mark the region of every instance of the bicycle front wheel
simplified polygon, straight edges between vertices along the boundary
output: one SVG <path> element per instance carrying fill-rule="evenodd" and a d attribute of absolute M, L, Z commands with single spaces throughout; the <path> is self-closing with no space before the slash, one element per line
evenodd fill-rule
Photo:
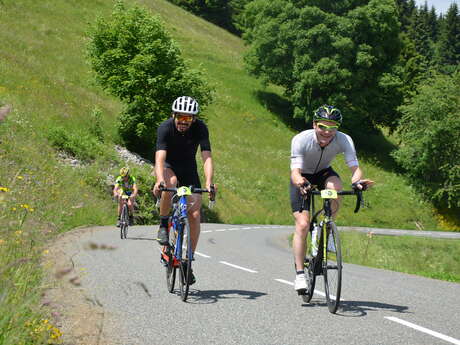
<path fill-rule="evenodd" d="M 315 269 L 316 261 L 313 255 L 312 250 L 312 230 L 311 228 L 307 235 L 307 245 L 306 256 L 304 262 L 304 272 L 307 279 L 307 283 L 308 289 L 305 294 L 301 295 L 304 302 L 309 303 L 313 296 L 315 287 L 316 279 Z"/>
<path fill-rule="evenodd" d="M 177 267 L 175 265 L 174 251 L 175 247 L 175 232 L 171 226 L 170 228 L 170 244 L 164 247 L 162 255 L 166 262 L 165 268 L 167 285 L 168 292 L 172 293 L 174 291 L 174 287 L 175 283 Z"/>
<path fill-rule="evenodd" d="M 182 233 L 184 242 L 183 243 L 183 247 L 186 250 L 182 250 L 182 256 L 179 268 L 181 273 L 180 286 L 181 299 L 185 302 L 188 296 L 190 283 L 191 283 L 192 250 L 191 243 L 191 236 L 189 224 L 188 219 L 185 219 L 183 225 L 183 229 Z"/>
<path fill-rule="evenodd" d="M 128 230 L 128 224 L 129 220 L 128 207 L 126 204 L 124 204 L 122 209 L 120 227 L 120 233 L 121 239 L 126 239 Z"/>
<path fill-rule="evenodd" d="M 323 271 L 326 297 L 328 308 L 331 313 L 336 313 L 340 303 L 340 299 L 342 278 L 342 260 L 340 239 L 338 230 L 334 222 L 328 222 L 326 225 L 327 237 L 324 246 L 326 247 L 325 256 L 323 259 Z"/>

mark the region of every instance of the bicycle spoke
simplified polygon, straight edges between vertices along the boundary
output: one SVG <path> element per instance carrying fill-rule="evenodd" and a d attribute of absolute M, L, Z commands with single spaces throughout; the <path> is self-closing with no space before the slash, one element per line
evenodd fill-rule
<path fill-rule="evenodd" d="M 329 310 L 332 314 L 336 312 L 340 303 L 340 302 L 342 271 L 342 262 L 340 240 L 336 226 L 333 222 L 327 223 L 328 231 L 328 236 L 326 244 L 327 251 L 325 260 L 323 262 L 323 271 L 325 288 L 326 298 Z"/>

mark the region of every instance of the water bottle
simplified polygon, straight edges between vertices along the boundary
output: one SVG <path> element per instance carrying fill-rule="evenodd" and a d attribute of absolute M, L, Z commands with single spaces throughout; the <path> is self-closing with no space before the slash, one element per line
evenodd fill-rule
<path fill-rule="evenodd" d="M 319 226 L 315 223 L 313 225 L 311 245 L 311 251 L 313 256 L 315 256 L 317 255 L 318 247 L 317 238 L 319 230 Z"/>

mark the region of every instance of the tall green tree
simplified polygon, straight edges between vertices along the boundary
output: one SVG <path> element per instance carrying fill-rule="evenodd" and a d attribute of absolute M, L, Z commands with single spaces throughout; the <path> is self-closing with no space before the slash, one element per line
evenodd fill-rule
<path fill-rule="evenodd" d="M 137 7 L 127 9 L 123 2 L 118 1 L 110 18 L 99 18 L 89 33 L 88 57 L 100 85 L 108 92 L 117 97 L 125 104 L 125 108 L 120 116 L 118 129 L 121 137 L 128 148 L 150 159 L 154 148 L 156 128 L 160 122 L 170 115 L 172 101 L 180 95 L 188 95 L 197 99 L 203 107 L 211 101 L 211 91 L 201 73 L 189 67 L 184 60 L 178 47 L 164 28 L 160 19 L 150 14 L 144 9 Z"/>
<path fill-rule="evenodd" d="M 460 62 L 460 19 L 458 7 L 457 3 L 452 3 L 448 10 L 448 11 L 442 22 L 439 35 L 438 50 L 438 65 L 457 66 Z"/>
<path fill-rule="evenodd" d="M 399 148 L 394 154 L 397 162 L 405 168 L 413 183 L 432 201 L 440 208 L 449 208 L 458 210 L 457 217 L 460 213 L 460 142 L 458 138 L 460 131 L 460 80 L 460 73 L 456 72 L 453 76 L 443 75 L 437 75 L 427 80 L 421 84 L 416 95 L 406 104 L 401 106 L 402 116 L 398 129 L 402 142 Z"/>
<path fill-rule="evenodd" d="M 245 59 L 250 72 L 268 82 L 284 86 L 295 108 L 294 115 L 310 120 L 314 108 L 324 103 L 333 103 L 349 110 L 355 120 L 363 126 L 381 124 L 392 126 L 397 118 L 396 107 L 401 103 L 401 81 L 395 68 L 401 47 L 399 32 L 398 14 L 394 0 L 360 0 L 338 1 L 316 0 L 274 0 L 270 2 L 263 0 L 255 0 L 247 5 L 244 15 L 245 26 L 244 39 L 251 45 Z"/>
<path fill-rule="evenodd" d="M 432 38 L 432 34 L 429 19 L 430 21 L 430 17 L 428 9 L 428 6 L 425 2 L 425 5 L 415 10 L 413 14 L 408 33 L 413 42 L 418 53 L 425 57 L 425 69 L 430 65 L 433 59 L 434 55 L 434 43 Z"/>

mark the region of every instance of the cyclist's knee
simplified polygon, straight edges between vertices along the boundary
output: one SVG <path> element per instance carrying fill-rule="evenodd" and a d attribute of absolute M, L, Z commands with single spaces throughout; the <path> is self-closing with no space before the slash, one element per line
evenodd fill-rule
<path fill-rule="evenodd" d="M 308 231 L 310 224 L 310 223 L 308 219 L 300 219 L 296 220 L 296 232 L 299 232 L 300 234 L 304 234 Z"/>
<path fill-rule="evenodd" d="M 342 190 L 343 186 L 342 187 L 342 182 L 339 177 L 335 176 L 330 176 L 326 181 L 325 186 L 327 189 Z"/>

